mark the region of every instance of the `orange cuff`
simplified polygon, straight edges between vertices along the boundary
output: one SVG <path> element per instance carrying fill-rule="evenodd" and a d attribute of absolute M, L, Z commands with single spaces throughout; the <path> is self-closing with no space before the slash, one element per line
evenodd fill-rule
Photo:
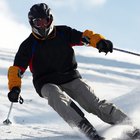
<path fill-rule="evenodd" d="M 10 91 L 13 87 L 17 87 L 21 88 L 21 79 L 19 75 L 20 73 L 20 69 L 16 66 L 10 66 L 8 70 L 8 86 Z"/>
<path fill-rule="evenodd" d="M 96 44 L 101 40 L 106 38 L 105 37 L 99 34 L 94 33 L 94 32 L 89 30 L 85 30 L 83 33 L 83 36 L 85 36 L 89 38 L 90 40 L 90 44 L 89 45 L 96 48 Z"/>

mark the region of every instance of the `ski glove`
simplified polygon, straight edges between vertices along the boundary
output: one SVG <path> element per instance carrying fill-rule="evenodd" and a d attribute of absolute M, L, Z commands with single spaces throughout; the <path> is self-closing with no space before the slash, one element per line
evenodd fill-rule
<path fill-rule="evenodd" d="M 18 87 L 13 87 L 12 89 L 8 94 L 8 99 L 12 102 L 18 102 L 20 94 L 20 88 Z"/>
<path fill-rule="evenodd" d="M 97 43 L 96 47 L 99 51 L 99 54 L 101 52 L 105 52 L 107 54 L 109 52 L 111 52 L 112 54 L 113 50 L 113 43 L 109 40 L 101 39 L 103 40 L 101 40 Z"/>
<path fill-rule="evenodd" d="M 12 87 L 17 87 L 21 88 L 21 73 L 20 75 L 21 72 L 19 68 L 20 67 L 14 66 L 10 66 L 8 72 L 8 86 L 10 91 L 14 88 Z"/>
<path fill-rule="evenodd" d="M 85 30 L 83 33 L 82 38 L 84 38 L 84 41 L 85 41 L 85 37 L 86 38 L 86 42 L 85 42 L 83 42 L 84 45 L 85 43 L 89 45 L 90 46 L 95 47 L 96 49 L 97 45 L 97 43 L 101 40 L 106 38 L 100 34 L 97 34 L 92 31 L 88 30 Z M 87 43 L 88 39 L 90 41 Z"/>

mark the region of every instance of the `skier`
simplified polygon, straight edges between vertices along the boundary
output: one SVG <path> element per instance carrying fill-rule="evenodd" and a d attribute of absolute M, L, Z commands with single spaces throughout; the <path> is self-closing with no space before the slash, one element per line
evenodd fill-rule
<path fill-rule="evenodd" d="M 74 51 L 72 47 L 76 45 L 87 45 L 98 49 L 99 52 L 112 53 L 113 51 L 113 45 L 111 41 L 106 39 L 100 34 L 95 33 L 89 30 L 82 32 L 67 26 L 55 26 L 53 23 L 53 16 L 50 9 L 47 4 L 43 3 L 39 3 L 32 6 L 28 14 L 28 18 L 32 29 L 32 32 L 27 39 L 22 42 L 17 52 L 15 57 L 13 66 L 10 66 L 8 70 L 8 85 L 10 92 L 8 93 L 8 97 L 11 102 L 17 102 L 20 95 L 21 87 L 21 79 L 23 74 L 29 65 L 30 70 L 32 73 L 34 86 L 39 96 L 47 99 L 50 106 L 71 126 L 75 126 L 86 135 L 89 139 L 94 140 L 101 140 L 105 138 L 99 136 L 96 130 L 91 124 L 84 116 L 84 113 L 80 109 L 74 102 L 76 102 L 84 109 L 88 112 L 98 116 L 103 121 L 112 125 L 124 122 L 124 121 L 129 119 L 125 113 L 119 109 L 112 103 L 110 103 L 105 100 L 100 100 L 95 94 L 92 88 L 84 82 L 80 74 L 77 69 L 77 63 L 75 59 Z"/>

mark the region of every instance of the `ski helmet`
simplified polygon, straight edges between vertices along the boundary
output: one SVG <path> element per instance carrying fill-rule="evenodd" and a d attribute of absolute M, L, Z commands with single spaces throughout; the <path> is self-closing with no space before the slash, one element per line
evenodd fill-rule
<path fill-rule="evenodd" d="M 43 3 L 39 3 L 41 4 L 36 4 L 32 6 L 28 14 L 28 16 L 29 22 L 32 28 L 33 33 L 34 33 L 40 37 L 43 38 L 47 38 L 48 35 L 52 32 L 53 28 L 53 17 L 51 13 L 51 11 L 47 4 Z"/>

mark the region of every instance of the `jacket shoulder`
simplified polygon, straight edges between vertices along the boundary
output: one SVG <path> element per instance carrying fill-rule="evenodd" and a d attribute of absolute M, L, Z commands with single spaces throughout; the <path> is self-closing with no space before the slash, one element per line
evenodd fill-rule
<path fill-rule="evenodd" d="M 20 47 L 30 46 L 32 44 L 33 40 L 33 35 L 31 33 L 20 45 Z"/>
<path fill-rule="evenodd" d="M 76 30 L 68 26 L 64 25 L 58 25 L 60 26 L 55 26 L 56 28 L 56 30 L 60 30 L 63 31 L 61 30 L 66 31 Z"/>
<path fill-rule="evenodd" d="M 34 38 L 32 34 L 30 34 L 20 45 L 18 50 L 17 53 L 18 56 L 26 56 L 30 57 L 32 54 L 32 47 L 35 41 L 34 42 Z"/>
<path fill-rule="evenodd" d="M 56 26 L 56 31 L 60 33 L 63 33 L 65 36 L 66 39 L 66 36 L 71 46 L 82 45 L 81 42 L 82 35 L 83 33 L 82 32 L 77 30 L 77 29 L 72 28 L 68 26 L 62 25 L 64 26 Z"/>
<path fill-rule="evenodd" d="M 78 30 L 68 26 L 64 25 L 59 25 L 61 26 L 56 26 L 57 33 L 58 32 L 62 32 L 62 31 L 71 35 L 76 34 L 78 34 L 80 37 L 82 34 L 82 32 Z"/>

